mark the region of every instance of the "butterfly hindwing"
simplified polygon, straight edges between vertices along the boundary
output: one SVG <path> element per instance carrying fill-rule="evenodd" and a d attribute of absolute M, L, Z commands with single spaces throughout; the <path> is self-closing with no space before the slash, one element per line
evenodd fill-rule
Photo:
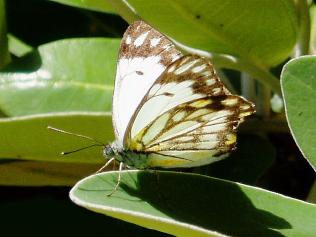
<path fill-rule="evenodd" d="M 236 144 L 236 129 L 238 125 L 243 118 L 253 113 L 253 106 L 242 97 L 231 95 L 222 95 L 220 96 L 209 96 L 181 104 L 173 108 L 159 116 L 135 136 L 131 141 L 130 148 L 134 150 L 138 150 L 150 154 L 148 157 L 151 166 L 173 167 L 194 166 L 210 163 L 216 161 L 228 152 L 234 149 Z"/>
<path fill-rule="evenodd" d="M 113 101 L 113 122 L 117 141 L 123 145 L 123 139 L 128 123 L 137 107 L 148 90 L 165 69 L 169 65 L 175 60 L 179 58 L 181 54 L 174 46 L 169 39 L 142 21 L 137 21 L 127 28 L 122 39 L 119 54 L 115 83 L 115 87 Z"/>
<path fill-rule="evenodd" d="M 131 150 L 147 153 L 149 166 L 170 167 L 175 167 L 196 166 L 210 163 L 218 159 L 235 147 L 236 141 L 236 128 L 246 115 L 247 116 L 254 112 L 253 104 L 238 96 L 231 95 L 218 78 L 212 65 L 205 59 L 198 56 L 189 55 L 180 58 L 170 65 L 166 69 L 149 90 L 138 107 L 129 124 L 125 139 L 125 146 Z"/>

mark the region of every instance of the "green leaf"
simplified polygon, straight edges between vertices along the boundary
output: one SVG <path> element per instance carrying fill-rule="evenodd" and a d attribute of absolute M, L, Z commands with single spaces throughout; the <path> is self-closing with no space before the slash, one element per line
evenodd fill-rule
<path fill-rule="evenodd" d="M 103 1 L 97 0 L 55 0 L 49 0 L 52 1 L 57 2 L 63 4 L 76 7 L 102 12 L 115 14 L 115 11 L 111 5 L 107 0 L 101 0 Z"/>
<path fill-rule="evenodd" d="M 316 235 L 316 206 L 311 204 L 254 187 L 194 174 L 156 171 L 123 171 L 119 189 L 111 197 L 107 196 L 113 189 L 117 181 L 117 172 L 108 172 L 88 177 L 78 182 L 70 192 L 70 198 L 77 204 L 93 211 L 143 226 L 178 236 L 216 236 L 213 231 L 232 236 L 302 236 L 307 237 Z"/>
<path fill-rule="evenodd" d="M 9 49 L 10 53 L 17 57 L 19 57 L 23 56 L 28 53 L 30 53 L 33 49 L 33 48 L 13 35 L 12 34 L 8 34 L 7 37 L 8 37 L 8 41 Z"/>
<path fill-rule="evenodd" d="M 4 0 L 0 0 L 0 69 L 10 61 L 10 58 L 8 50 L 8 45 L 6 31 L 6 22 L 5 9 L 5 5 Z"/>
<path fill-rule="evenodd" d="M 50 126 L 84 135 L 89 136 L 105 143 L 109 142 L 113 140 L 113 133 L 111 117 L 109 113 L 61 113 L 59 114 L 48 114 L 4 119 L 0 119 L 0 129 L 1 133 L 0 140 L 0 157 L 11 159 L 21 159 L 45 161 L 60 162 L 103 163 L 104 159 L 102 153 L 103 147 L 95 147 L 65 156 L 59 155 L 63 151 L 69 151 L 84 147 L 93 143 L 91 141 L 48 130 L 46 126 Z"/>
<path fill-rule="evenodd" d="M 19 186 L 71 186 L 75 184 L 78 180 L 96 172 L 100 168 L 100 164 L 93 164 L 71 163 L 50 162 L 32 161 L 25 161 L 8 159 L 6 160 L 0 160 L 0 185 Z"/>
<path fill-rule="evenodd" d="M 293 0 L 276 1 L 272 0 L 263 1 L 241 0 L 227 0 L 223 2 L 222 0 L 204 0 L 196 2 L 189 0 L 182 0 L 170 1 L 166 0 L 154 1 L 130 0 L 128 2 L 135 10 L 138 15 L 158 29 L 182 44 L 194 48 L 214 53 L 219 53 L 230 54 L 244 59 L 256 65 L 264 65 L 269 66 L 278 64 L 288 57 L 291 53 L 295 44 L 298 31 L 298 20 Z"/>
<path fill-rule="evenodd" d="M 244 183 L 249 184 L 254 184 L 261 176 L 272 164 L 275 159 L 276 152 L 273 146 L 269 141 L 258 136 L 247 136 L 243 135 L 238 137 L 237 145 L 237 149 L 231 153 L 229 157 L 225 159 L 215 163 L 208 166 L 202 167 L 199 169 L 206 169 L 206 173 L 211 176 L 230 180 Z"/>
<path fill-rule="evenodd" d="M 304 57 L 297 58 L 290 61 L 284 66 L 281 76 L 281 83 L 283 95 L 285 103 L 285 107 L 288 123 L 292 134 L 297 144 L 304 156 L 316 171 L 316 125 L 315 121 L 316 115 L 316 82 L 315 78 L 316 74 L 316 56 L 302 56 Z"/>
<path fill-rule="evenodd" d="M 4 72 L 0 73 L 0 107 L 3 112 L 9 116 L 16 116 L 55 112 L 84 111 L 111 111 L 112 94 L 119 43 L 119 39 L 93 38 L 81 39 L 62 40 L 40 46 L 38 50 L 21 58 L 17 63 L 12 65 Z"/>

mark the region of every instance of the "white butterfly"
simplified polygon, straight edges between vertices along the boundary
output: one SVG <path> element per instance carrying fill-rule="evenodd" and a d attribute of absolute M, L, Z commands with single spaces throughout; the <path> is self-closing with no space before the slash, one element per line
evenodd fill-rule
<path fill-rule="evenodd" d="M 219 79 L 213 67 L 208 60 L 198 56 L 191 55 L 183 56 L 169 39 L 142 21 L 136 21 L 126 30 L 121 43 L 117 67 L 113 104 L 113 124 L 115 131 L 116 140 L 104 148 L 104 155 L 108 160 L 107 164 L 114 160 L 120 162 L 120 170 L 125 165 L 139 169 L 154 167 L 170 168 L 181 167 L 191 167 L 205 165 L 223 158 L 236 147 L 236 129 L 245 116 L 251 115 L 255 111 L 253 104 L 240 96 L 232 95 L 224 86 Z"/>

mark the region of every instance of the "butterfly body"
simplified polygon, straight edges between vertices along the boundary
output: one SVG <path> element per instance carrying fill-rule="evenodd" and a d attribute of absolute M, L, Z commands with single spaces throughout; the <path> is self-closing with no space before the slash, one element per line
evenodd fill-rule
<path fill-rule="evenodd" d="M 125 164 L 126 166 L 131 167 L 138 169 L 145 169 L 149 167 L 148 160 L 148 155 L 142 152 L 127 150 L 123 149 L 125 148 L 119 147 L 117 146 L 116 142 L 114 142 L 104 147 L 104 156 L 107 157 L 114 157 L 117 162 L 121 162 Z"/>
<path fill-rule="evenodd" d="M 128 28 L 123 37 L 121 44 L 116 75 L 113 103 L 113 124 L 115 132 L 116 141 L 105 147 L 104 154 L 108 159 L 113 158 L 127 166 L 142 169 L 156 167 L 166 168 L 191 167 L 208 164 L 223 158 L 236 147 L 236 129 L 245 117 L 254 113 L 254 105 L 241 96 L 233 95 L 228 91 L 219 79 L 212 65 L 207 59 L 194 55 L 183 56 L 175 47 L 169 39 L 142 21 L 137 21 Z"/>
<path fill-rule="evenodd" d="M 209 159 L 209 156 L 205 157 L 205 159 L 199 159 L 197 163 L 192 160 L 183 158 L 171 157 L 173 156 L 162 157 L 158 154 L 152 152 L 146 153 L 140 151 L 124 150 L 125 149 L 117 150 L 113 143 L 106 146 L 104 150 L 104 157 L 114 157 L 117 162 L 122 162 L 128 167 L 139 169 L 162 168 L 173 168 L 188 167 L 205 165 L 218 160 L 225 158 L 227 154 L 220 155 L 217 157 L 213 156 L 213 159 Z M 197 159 L 200 157 L 196 156 L 195 158 Z"/>

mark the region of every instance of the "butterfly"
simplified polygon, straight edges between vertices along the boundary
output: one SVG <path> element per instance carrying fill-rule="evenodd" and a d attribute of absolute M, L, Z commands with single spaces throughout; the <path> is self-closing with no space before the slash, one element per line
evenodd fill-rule
<path fill-rule="evenodd" d="M 115 160 L 120 163 L 120 171 L 125 166 L 140 169 L 152 168 L 156 167 L 165 168 L 192 167 L 205 165 L 222 159 L 236 147 L 236 130 L 239 124 L 248 116 L 255 112 L 254 105 L 241 96 L 232 95 L 219 79 L 211 63 L 205 58 L 194 55 L 183 55 L 167 37 L 142 21 L 137 21 L 128 27 L 122 39 L 119 51 L 113 99 L 113 111 L 112 115 L 116 141 L 105 146 L 103 153 L 108 161 L 106 165 Z"/>

